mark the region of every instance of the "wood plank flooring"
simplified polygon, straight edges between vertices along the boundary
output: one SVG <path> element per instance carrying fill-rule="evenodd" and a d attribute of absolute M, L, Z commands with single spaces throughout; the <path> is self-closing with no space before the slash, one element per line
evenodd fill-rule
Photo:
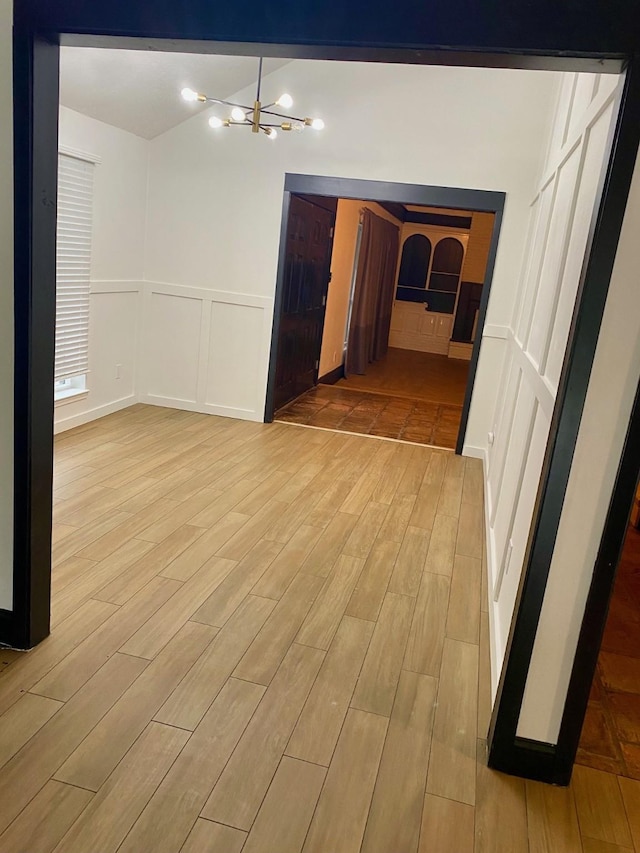
<path fill-rule="evenodd" d="M 280 424 L 264 425 L 139 405 L 59 436 L 56 445 L 52 635 L 31 653 L 0 653 L 0 853 L 462 853 L 587 853 L 599 850 L 640 851 L 640 782 L 580 766 L 570 789 L 556 789 L 495 773 L 486 767 L 484 739 L 489 720 L 488 619 L 483 601 L 482 481 L 478 461 L 423 447 Z"/>

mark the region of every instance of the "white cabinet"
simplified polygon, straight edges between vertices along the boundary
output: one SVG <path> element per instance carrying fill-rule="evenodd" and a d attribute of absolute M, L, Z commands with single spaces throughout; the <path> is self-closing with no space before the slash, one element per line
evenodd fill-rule
<path fill-rule="evenodd" d="M 453 320 L 453 315 L 445 314 L 439 314 L 435 323 L 436 329 L 435 333 L 437 338 L 445 338 L 447 342 L 450 340 L 452 332 Z"/>
<path fill-rule="evenodd" d="M 389 339 L 389 346 L 406 349 L 443 354 L 447 354 L 453 326 L 453 315 L 430 312 L 425 309 L 424 304 L 400 301 L 395 300 L 392 312 L 391 329 Z"/>

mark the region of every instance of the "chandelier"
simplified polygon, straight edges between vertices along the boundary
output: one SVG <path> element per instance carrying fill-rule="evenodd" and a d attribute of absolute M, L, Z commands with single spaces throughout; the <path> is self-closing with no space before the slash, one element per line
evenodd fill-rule
<path fill-rule="evenodd" d="M 230 101 L 211 97 L 197 92 L 189 88 L 182 89 L 181 94 L 184 100 L 191 102 L 199 102 L 217 104 L 232 108 L 229 117 L 210 116 L 208 123 L 214 129 L 225 127 L 250 127 L 253 133 L 263 132 L 269 139 L 274 140 L 277 136 L 277 131 L 301 131 L 309 127 L 316 130 L 321 130 L 325 127 L 321 118 L 300 118 L 279 112 L 272 108 L 279 107 L 289 111 L 293 105 L 293 100 L 290 94 L 282 94 L 276 101 L 263 105 L 260 100 L 263 58 L 259 58 L 259 62 L 256 98 L 252 106 L 235 103 Z"/>

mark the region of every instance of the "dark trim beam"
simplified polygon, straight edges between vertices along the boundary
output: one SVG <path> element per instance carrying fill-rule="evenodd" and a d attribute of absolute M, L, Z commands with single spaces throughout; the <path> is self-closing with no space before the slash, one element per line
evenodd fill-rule
<path fill-rule="evenodd" d="M 422 213 L 415 211 L 407 211 L 406 217 L 405 221 L 409 223 L 439 226 L 466 230 L 470 230 L 472 220 L 471 216 L 467 217 L 442 214 L 426 213 Z"/>
<path fill-rule="evenodd" d="M 509 0 L 505 3 L 490 2 L 471 12 L 467 0 L 433 0 L 426 6 L 420 3 L 387 4 L 378 0 L 326 0 L 322 4 L 300 3 L 295 0 L 278 0 L 277 6 L 257 0 L 240 0 L 234 3 L 212 3 L 208 0 L 189 0 L 188 4 L 167 0 L 157 0 L 153 3 L 128 0 L 88 3 L 84 0 L 17 0 L 15 7 L 16 22 L 35 31 L 132 38 L 143 36 L 148 47 L 156 47 L 159 39 L 205 41 L 289 47 L 286 56 L 298 45 L 304 57 L 389 61 L 408 61 L 401 51 L 412 51 L 417 62 L 434 62 L 433 51 L 442 63 L 449 53 L 455 55 L 455 64 L 486 64 L 489 58 L 481 52 L 491 52 L 490 64 L 496 66 L 501 59 L 504 67 L 550 67 L 549 57 L 556 56 L 567 70 L 576 70 L 574 58 L 589 58 L 585 71 L 606 68 L 606 59 L 621 59 L 638 47 L 637 5 L 629 0 L 575 0 L 571 2 Z"/>
<path fill-rule="evenodd" d="M 51 564 L 53 421 L 57 159 L 59 49 L 56 43 L 25 33 L 16 33 L 14 41 L 14 127 L 15 199 L 14 203 L 15 281 L 15 337 L 14 538 L 13 611 L 3 619 L 8 635 L 0 634 L 0 641 L 22 648 L 30 648 L 48 635 Z"/>
<path fill-rule="evenodd" d="M 392 202 L 383 201 L 377 203 L 396 219 L 403 223 L 406 221 L 407 211 L 403 204 Z"/>
<path fill-rule="evenodd" d="M 393 202 L 405 205 L 417 205 L 484 212 L 493 212 L 504 207 L 505 193 L 498 191 L 479 190 L 383 181 L 296 174 L 285 174 L 285 190 L 296 194 L 323 195 L 367 201 L 377 201 Z"/>
<path fill-rule="evenodd" d="M 313 204 L 331 212 L 335 215 L 337 211 L 337 207 L 338 199 L 316 195 L 314 196 L 301 194 L 297 197 L 311 204 Z"/>

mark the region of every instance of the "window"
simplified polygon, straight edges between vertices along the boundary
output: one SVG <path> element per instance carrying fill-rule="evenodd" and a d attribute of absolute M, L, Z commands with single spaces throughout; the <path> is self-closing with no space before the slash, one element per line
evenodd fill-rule
<path fill-rule="evenodd" d="M 444 238 L 437 243 L 434 255 L 431 273 L 429 281 L 429 289 L 453 293 L 457 292 L 464 254 L 463 245 L 456 238 Z"/>
<path fill-rule="evenodd" d="M 453 314 L 455 307 L 464 254 L 464 245 L 455 237 L 443 237 L 439 239 L 436 232 L 431 240 L 422 234 L 413 234 L 404 241 L 396 292 L 396 300 L 423 303 L 432 311 Z"/>
<path fill-rule="evenodd" d="M 90 278 L 94 164 L 83 159 L 65 154 L 60 154 L 58 160 L 58 207 L 56 257 L 56 320 L 55 343 L 55 399 L 60 400 L 82 393 L 86 390 L 86 375 L 88 371 Z"/>
<path fill-rule="evenodd" d="M 431 242 L 427 237 L 419 234 L 414 234 L 406 240 L 403 247 L 397 286 L 425 289 L 431 254 Z"/>
<path fill-rule="evenodd" d="M 62 400 L 77 396 L 87 390 L 86 385 L 86 374 L 66 379 L 59 379 L 54 382 L 54 396 L 56 401 Z"/>

